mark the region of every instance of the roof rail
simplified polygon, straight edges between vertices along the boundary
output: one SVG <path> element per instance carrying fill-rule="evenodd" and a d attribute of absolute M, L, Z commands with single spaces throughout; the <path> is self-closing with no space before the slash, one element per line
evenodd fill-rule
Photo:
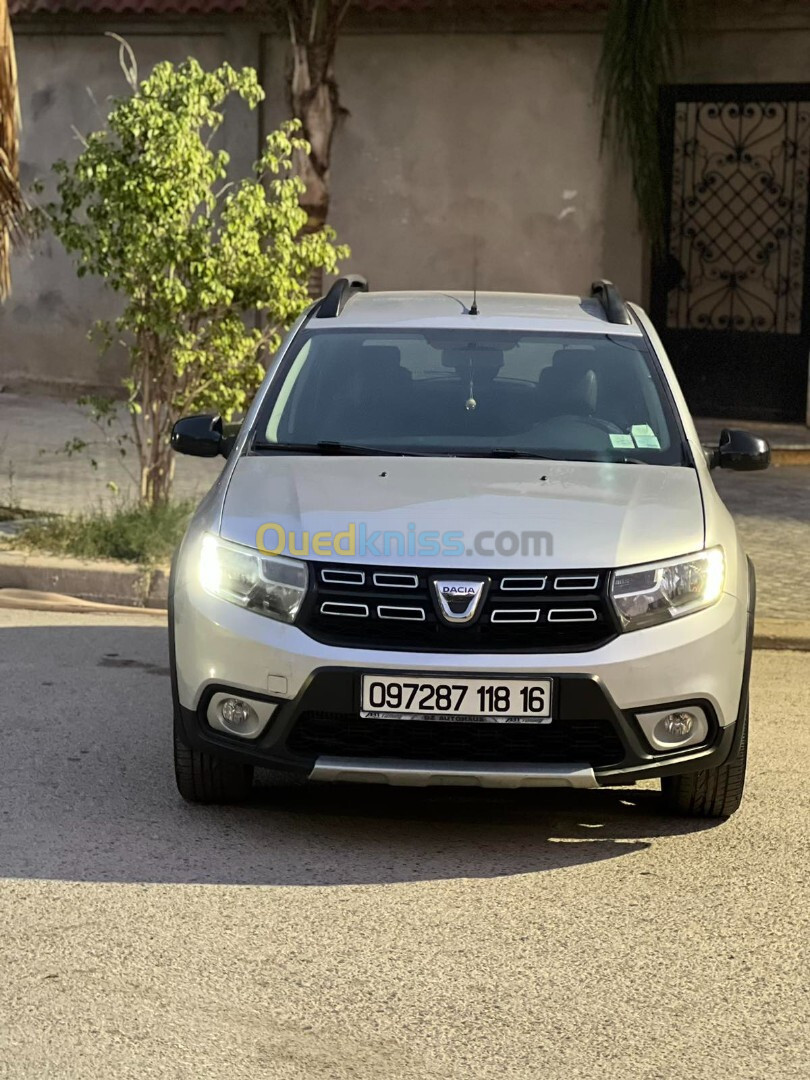
<path fill-rule="evenodd" d="M 618 288 L 611 282 L 607 280 L 598 280 L 591 285 L 591 297 L 598 299 L 609 322 L 628 325 L 632 322 L 629 310 Z"/>
<path fill-rule="evenodd" d="M 368 283 L 365 277 L 358 275 L 347 275 L 338 278 L 333 284 L 319 305 L 315 313 L 318 318 L 331 318 L 339 315 L 352 295 L 357 292 L 368 292 Z"/>

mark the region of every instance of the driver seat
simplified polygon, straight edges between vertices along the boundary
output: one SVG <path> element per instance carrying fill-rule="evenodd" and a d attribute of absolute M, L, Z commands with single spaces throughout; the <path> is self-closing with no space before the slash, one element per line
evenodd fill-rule
<path fill-rule="evenodd" d="M 564 416 L 591 417 L 596 413 L 598 394 L 598 383 L 596 373 L 590 368 L 584 369 L 568 365 L 551 365 L 542 371 L 539 378 L 536 392 L 538 396 L 540 419 Z"/>

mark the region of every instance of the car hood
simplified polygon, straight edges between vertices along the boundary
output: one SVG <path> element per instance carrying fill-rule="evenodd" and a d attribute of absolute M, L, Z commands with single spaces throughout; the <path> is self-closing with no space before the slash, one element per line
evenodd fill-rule
<path fill-rule="evenodd" d="M 296 456 L 279 453 L 239 458 L 226 491 L 221 526 L 221 536 L 241 544 L 274 550 L 283 535 L 284 553 L 322 561 L 466 569 L 508 566 L 516 568 L 609 568 L 675 556 L 704 547 L 704 517 L 697 473 L 692 468 L 606 463 L 508 459 Z"/>

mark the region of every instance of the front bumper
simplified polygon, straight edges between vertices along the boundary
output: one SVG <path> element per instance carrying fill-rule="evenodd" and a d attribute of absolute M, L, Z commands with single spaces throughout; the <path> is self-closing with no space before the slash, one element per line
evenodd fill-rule
<path fill-rule="evenodd" d="M 179 708 L 184 740 L 200 750 L 243 763 L 284 770 L 314 779 L 367 781 L 416 786 L 434 784 L 497 787 L 551 786 L 588 787 L 633 783 L 638 780 L 722 764 L 732 750 L 737 724 L 721 726 L 707 699 L 689 700 L 705 709 L 710 722 L 708 740 L 683 752 L 654 753 L 647 745 L 632 713 L 620 711 L 599 679 L 584 675 L 557 676 L 557 714 L 550 725 L 449 724 L 440 722 L 363 720 L 359 716 L 360 672 L 350 668 L 318 669 L 295 700 L 261 697 L 277 706 L 264 733 L 250 742 L 212 728 L 205 719 L 208 702 L 214 693 L 243 688 L 218 684 L 206 688 L 197 709 Z"/>
<path fill-rule="evenodd" d="M 627 634 L 592 652 L 537 654 L 417 654 L 334 647 L 314 641 L 297 628 L 269 620 L 184 586 L 173 595 L 173 660 L 178 720 L 187 743 L 221 757 L 324 779 L 372 780 L 398 784 L 473 784 L 502 787 L 615 785 L 721 765 L 733 750 L 745 697 L 749 627 L 745 602 L 727 594 L 712 608 L 666 625 Z M 367 741 L 353 742 L 345 733 L 358 737 L 360 673 L 373 671 L 508 675 L 553 675 L 559 688 L 559 711 L 547 729 L 526 725 L 511 729 L 540 739 L 534 752 L 518 740 L 499 761 L 472 743 L 450 751 L 441 728 L 493 727 L 421 722 L 419 754 L 410 753 L 401 731 L 365 733 Z M 701 705 L 710 721 L 707 741 L 680 752 L 655 753 L 644 739 L 633 712 L 640 709 L 676 707 L 688 704 Z M 277 705 L 271 724 L 257 740 L 249 742 L 210 728 L 205 716 L 210 696 L 225 689 Z M 313 723 L 320 716 L 339 728 L 322 739 L 300 737 L 305 723 Z M 424 740 L 438 744 L 438 754 Z"/>

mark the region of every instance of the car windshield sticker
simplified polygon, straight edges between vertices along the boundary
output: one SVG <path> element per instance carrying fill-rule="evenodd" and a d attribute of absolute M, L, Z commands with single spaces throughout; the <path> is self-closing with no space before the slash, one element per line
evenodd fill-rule
<path fill-rule="evenodd" d="M 640 425 L 635 425 L 631 428 L 632 436 L 638 448 L 656 449 L 660 449 L 660 442 L 651 427 L 645 423 Z"/>
<path fill-rule="evenodd" d="M 621 434 L 615 434 L 611 433 L 610 436 L 611 445 L 615 448 L 634 448 L 634 442 L 631 435 Z"/>

